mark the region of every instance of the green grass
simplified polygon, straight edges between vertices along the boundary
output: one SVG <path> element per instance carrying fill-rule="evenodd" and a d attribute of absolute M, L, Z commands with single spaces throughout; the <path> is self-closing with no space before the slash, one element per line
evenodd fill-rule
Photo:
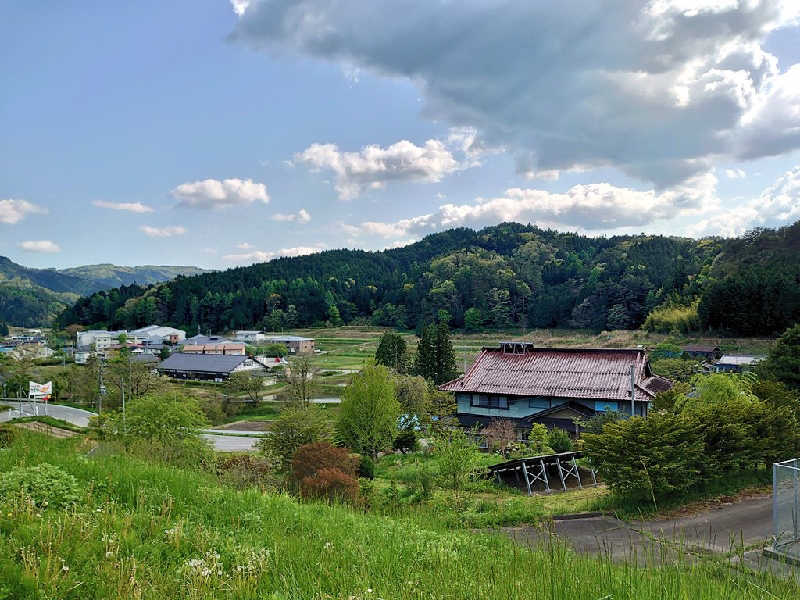
<path fill-rule="evenodd" d="M 0 598 L 119 599 L 123 598 L 268 599 L 506 599 L 518 598 L 555 600 L 689 598 L 696 600 L 716 599 L 797 598 L 796 584 L 733 568 L 725 563 L 702 560 L 690 564 L 660 565 L 656 556 L 650 568 L 642 569 L 577 555 L 555 542 L 533 552 L 498 536 L 436 531 L 402 520 L 362 514 L 351 508 L 299 503 L 290 497 L 224 487 L 211 475 L 150 464 L 119 455 L 84 456 L 77 441 L 53 440 L 23 432 L 9 448 L 0 452 L 0 473 L 17 466 L 50 462 L 77 478 L 81 489 L 80 504 L 69 510 L 35 507 L 18 500 L 6 501 L 0 514 Z"/>
<path fill-rule="evenodd" d="M 11 410 L 14 408 L 12 406 L 3 404 L 0 404 L 0 412 L 9 411 L 7 410 Z"/>

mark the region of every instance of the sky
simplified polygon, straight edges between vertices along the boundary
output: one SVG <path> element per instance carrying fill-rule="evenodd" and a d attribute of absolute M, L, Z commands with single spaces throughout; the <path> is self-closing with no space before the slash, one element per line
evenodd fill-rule
<path fill-rule="evenodd" d="M 122 3 L 64 1 L 58 2 L 2 2 L 0 11 L 0 254 L 32 267 L 60 267 L 107 262 L 124 265 L 165 264 L 223 268 L 341 247 L 375 249 L 401 246 L 448 227 L 482 227 L 510 220 L 592 235 L 651 233 L 687 236 L 738 235 L 754 227 L 786 225 L 800 219 L 800 2 L 793 0 L 574 0 L 564 3 L 487 0 L 371 0 L 367 3 L 326 0 L 181 0 Z"/>

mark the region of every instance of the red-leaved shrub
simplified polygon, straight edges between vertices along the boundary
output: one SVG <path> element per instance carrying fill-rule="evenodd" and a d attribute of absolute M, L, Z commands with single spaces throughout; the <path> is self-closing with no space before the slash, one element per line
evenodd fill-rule
<path fill-rule="evenodd" d="M 354 503 L 358 500 L 359 486 L 357 479 L 353 476 L 334 468 L 322 468 L 315 475 L 306 477 L 300 482 L 300 493 L 305 498 L 322 498 L 332 501 L 338 501 Z"/>
<path fill-rule="evenodd" d="M 291 464 L 291 478 L 303 497 L 355 502 L 358 497 L 359 487 L 356 475 L 359 463 L 358 455 L 352 455 L 348 449 L 336 447 L 327 442 L 317 442 L 302 446 L 296 451 Z"/>

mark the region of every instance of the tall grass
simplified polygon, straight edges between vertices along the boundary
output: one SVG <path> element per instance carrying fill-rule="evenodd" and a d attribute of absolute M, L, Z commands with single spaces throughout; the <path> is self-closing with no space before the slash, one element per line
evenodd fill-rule
<path fill-rule="evenodd" d="M 614 564 L 605 559 L 578 556 L 555 542 L 533 552 L 501 537 L 460 532 L 432 531 L 403 520 L 361 514 L 345 507 L 298 503 L 289 497 L 223 488 L 211 475 L 161 466 L 118 455 L 85 456 L 81 441 L 54 441 L 23 432 L 8 449 L 0 450 L 0 470 L 48 461 L 76 476 L 83 488 L 81 503 L 67 511 L 33 506 L 21 499 L 7 500 L 0 515 L 0 598 L 287 599 L 422 599 L 437 598 L 492 599 L 529 598 L 533 599 L 664 598 L 720 599 L 797 598 L 796 584 L 741 571 L 721 563 L 663 564 L 655 556 L 650 569 Z"/>

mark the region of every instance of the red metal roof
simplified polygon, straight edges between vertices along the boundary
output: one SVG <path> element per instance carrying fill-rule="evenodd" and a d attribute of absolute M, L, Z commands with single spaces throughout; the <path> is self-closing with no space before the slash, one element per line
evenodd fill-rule
<path fill-rule="evenodd" d="M 670 381 L 654 375 L 650 372 L 645 351 L 638 349 L 582 349 L 530 348 L 524 353 L 516 354 L 495 349 L 484 349 L 464 376 L 443 385 L 439 388 L 446 391 L 509 395 L 612 400 L 630 400 L 630 366 L 635 365 L 635 400 L 648 402 L 656 393 L 671 388 Z"/>

